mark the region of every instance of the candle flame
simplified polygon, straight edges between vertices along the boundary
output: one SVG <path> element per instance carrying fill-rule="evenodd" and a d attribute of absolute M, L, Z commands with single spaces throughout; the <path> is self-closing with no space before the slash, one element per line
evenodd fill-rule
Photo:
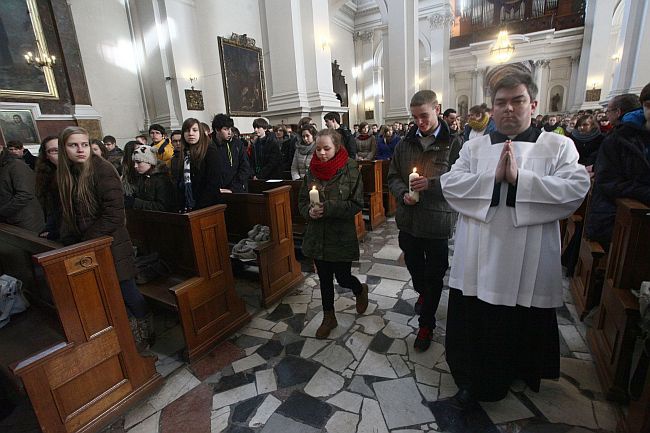
<path fill-rule="evenodd" d="M 312 186 L 312 190 L 316 190 L 316 186 L 314 186 L 316 185 Z"/>
<path fill-rule="evenodd" d="M 413 173 L 416 173 L 417 172 L 417 168 L 415 166 L 413 169 Z"/>

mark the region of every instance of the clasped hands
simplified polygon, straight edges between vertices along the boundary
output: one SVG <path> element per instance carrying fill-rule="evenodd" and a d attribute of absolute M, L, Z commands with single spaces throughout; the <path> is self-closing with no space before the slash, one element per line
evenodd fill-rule
<path fill-rule="evenodd" d="M 504 145 L 495 172 L 495 182 L 498 183 L 505 181 L 513 185 L 517 184 L 518 172 L 518 168 L 511 140 L 507 140 Z"/>

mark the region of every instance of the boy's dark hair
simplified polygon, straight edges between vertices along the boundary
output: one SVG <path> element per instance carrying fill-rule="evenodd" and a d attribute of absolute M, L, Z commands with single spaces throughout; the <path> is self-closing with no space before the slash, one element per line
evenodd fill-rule
<path fill-rule="evenodd" d="M 104 144 L 109 143 L 116 144 L 116 140 L 114 136 L 110 135 L 105 135 L 102 140 Z"/>
<path fill-rule="evenodd" d="M 641 107 L 640 98 L 634 94 L 629 93 L 616 96 L 610 100 L 607 106 L 608 109 L 619 109 L 621 112 L 620 116 L 637 109 Z"/>
<path fill-rule="evenodd" d="M 269 124 L 267 120 L 263 118 L 258 118 L 253 121 L 253 128 L 262 128 L 266 130 L 269 128 Z"/>
<path fill-rule="evenodd" d="M 340 125 L 341 123 L 341 121 L 339 113 L 335 112 L 329 112 L 324 116 L 324 120 L 333 120 Z"/>
<path fill-rule="evenodd" d="M 234 127 L 234 122 L 231 117 L 225 114 L 222 113 L 215 115 L 212 121 L 212 130 L 217 131 L 225 127 L 231 128 Z"/>
<path fill-rule="evenodd" d="M 437 103 L 437 96 L 435 92 L 431 90 L 421 90 L 416 92 L 411 99 L 410 103 L 410 107 L 416 107 L 428 104 L 432 105 L 434 108 Z"/>
<path fill-rule="evenodd" d="M 152 130 L 155 130 L 159 132 L 163 135 L 167 134 L 166 133 L 166 131 L 164 127 L 159 124 L 153 124 L 149 127 L 148 131 L 150 134 Z"/>
<path fill-rule="evenodd" d="M 641 91 L 639 98 L 641 104 L 643 104 L 645 101 L 650 100 L 650 83 L 649 83 L 645 85 Z"/>
<path fill-rule="evenodd" d="M 17 140 L 11 140 L 6 143 L 6 147 L 9 148 L 23 149 L 23 144 L 21 141 Z"/>
<path fill-rule="evenodd" d="M 174 136 L 175 135 L 182 135 L 182 134 L 181 130 L 173 130 L 171 134 L 170 133 L 170 137 Z"/>
<path fill-rule="evenodd" d="M 443 117 L 447 117 L 451 114 L 454 114 L 458 112 L 456 110 L 452 108 L 447 108 L 443 113 Z"/>

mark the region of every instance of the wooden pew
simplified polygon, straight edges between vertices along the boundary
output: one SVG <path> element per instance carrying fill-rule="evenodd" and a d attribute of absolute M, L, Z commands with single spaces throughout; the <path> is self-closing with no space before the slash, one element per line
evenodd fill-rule
<path fill-rule="evenodd" d="M 292 222 L 294 241 L 299 241 L 304 234 L 306 222 L 302 215 L 300 214 L 298 205 L 299 199 L 299 193 L 303 180 L 286 180 L 279 182 L 268 182 L 264 180 L 255 180 L 251 179 L 248 183 L 248 191 L 251 193 L 261 194 L 265 191 L 281 186 L 288 185 L 291 187 L 290 195 Z M 363 241 L 366 233 L 362 212 L 359 212 L 355 217 L 355 221 L 357 232 L 357 237 L 359 241 Z"/>
<path fill-rule="evenodd" d="M 579 251 L 573 274 L 570 278 L 570 288 L 573 296 L 576 309 L 581 320 L 583 320 L 592 308 L 596 307 L 600 302 L 602 287 L 607 261 L 607 255 L 603 247 L 597 242 L 588 239 L 584 230 L 588 215 L 583 214 L 582 218 L 582 227 L 580 230 L 581 236 L 579 242 Z M 582 206 L 581 205 L 582 212 L 589 208 L 589 203 L 591 199 L 591 189 Z"/>
<path fill-rule="evenodd" d="M 228 240 L 234 243 L 247 237 L 247 233 L 256 224 L 267 225 L 270 229 L 270 239 L 259 244 L 255 249 L 259 271 L 259 277 L 262 294 L 262 302 L 263 306 L 269 306 L 278 301 L 303 279 L 300 266 L 295 257 L 290 192 L 292 188 L 289 184 L 264 191 L 260 194 L 248 193 L 235 193 L 222 195 L 227 205 L 225 215 Z"/>
<path fill-rule="evenodd" d="M 650 279 L 650 227 L 650 209 L 637 201 L 629 199 L 618 199 L 617 204 L 617 212 L 611 245 L 605 275 L 599 311 L 594 327 L 588 328 L 587 337 L 593 355 L 600 381 L 607 397 L 614 400 L 623 401 L 627 400 L 627 385 L 630 372 L 632 355 L 635 339 L 638 333 L 639 305 L 638 300 L 629 290 L 639 288 L 642 281 Z"/>
<path fill-rule="evenodd" d="M 26 294 L 34 303 L 26 312 L 13 316 L 9 324 L 0 330 L 0 374 L 13 373 L 22 383 L 43 432 L 95 432 L 100 431 L 162 384 L 162 379 L 155 369 L 155 357 L 143 357 L 138 354 L 131 332 L 110 249 L 112 238 L 104 237 L 66 247 L 41 239 L 33 234 L 15 227 L 0 224 L 0 268 L 5 272 L 24 278 Z M 43 300 L 36 299 L 44 288 L 36 286 L 41 277 L 49 288 L 49 296 Z M 33 255 L 34 265 L 25 259 Z"/>
<path fill-rule="evenodd" d="M 382 161 L 360 161 L 359 164 L 363 180 L 364 192 L 364 210 L 367 214 L 369 218 L 369 225 L 371 230 L 375 230 L 386 221 L 386 217 L 383 202 L 383 198 Z"/>
<path fill-rule="evenodd" d="M 236 292 L 229 254 L 224 213 L 226 205 L 217 205 L 183 214 L 134 210 L 127 212 L 127 227 L 133 242 L 141 253 L 157 252 L 161 258 L 173 267 L 172 274 L 138 286 L 144 296 L 178 312 L 185 337 L 187 358 L 192 362 L 238 330 L 242 325 L 250 320 L 245 304 Z"/>
<path fill-rule="evenodd" d="M 390 164 L 390 160 L 382 160 L 382 185 L 383 203 L 385 211 L 385 215 L 388 217 L 395 215 L 397 210 L 397 201 L 394 195 L 390 193 L 388 182 L 388 173 Z"/>

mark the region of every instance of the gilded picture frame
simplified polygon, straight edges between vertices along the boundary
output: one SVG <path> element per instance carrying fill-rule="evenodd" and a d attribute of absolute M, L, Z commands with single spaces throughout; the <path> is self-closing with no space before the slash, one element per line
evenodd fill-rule
<path fill-rule="evenodd" d="M 1 0 L 0 5 L 0 98 L 5 97 L 28 99 L 40 98 L 59 99 L 54 73 L 51 67 L 40 68 L 27 64 L 24 55 L 31 51 L 35 57 L 43 57 L 49 54 L 37 6 L 36 0 Z"/>
<path fill-rule="evenodd" d="M 233 116 L 242 116 L 259 117 L 261 112 L 266 111 L 267 105 L 262 50 L 255 46 L 255 41 L 245 35 L 238 35 L 233 33 L 230 38 L 219 37 L 218 41 L 227 114 Z"/>
<path fill-rule="evenodd" d="M 19 141 L 25 145 L 40 145 L 40 137 L 31 110 L 0 110 L 0 133 L 4 143 L 15 140 Z"/>
<path fill-rule="evenodd" d="M 200 111 L 204 111 L 204 104 L 202 92 L 201 90 L 196 90 L 194 88 L 190 89 L 185 89 L 186 105 L 188 110 Z"/>

